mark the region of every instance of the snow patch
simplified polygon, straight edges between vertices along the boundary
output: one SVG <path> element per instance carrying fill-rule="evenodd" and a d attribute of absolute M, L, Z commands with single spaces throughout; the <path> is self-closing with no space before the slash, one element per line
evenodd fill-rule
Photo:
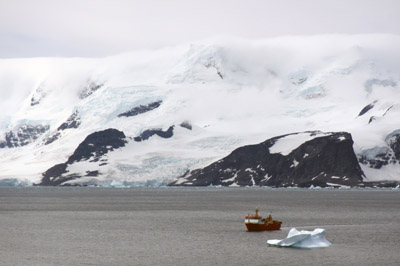
<path fill-rule="evenodd" d="M 343 185 L 339 184 L 331 183 L 327 182 L 326 184 L 329 186 L 343 188 L 350 188 L 350 186 Z"/>
<path fill-rule="evenodd" d="M 294 159 L 293 162 L 293 163 L 290 167 L 292 168 L 297 166 L 299 163 L 299 162 Z"/>
<path fill-rule="evenodd" d="M 326 134 L 321 133 L 318 133 L 318 134 L 310 132 L 304 132 L 306 133 L 301 133 L 291 134 L 283 137 L 277 140 L 272 147 L 269 148 L 270 153 L 279 153 L 285 156 L 289 155 L 291 152 L 302 144 L 315 138 Z"/>
<path fill-rule="evenodd" d="M 273 176 L 271 175 L 265 174 L 267 175 L 265 175 L 263 180 L 266 181 L 267 181 Z"/>
<path fill-rule="evenodd" d="M 237 173 L 235 173 L 235 175 L 228 179 L 222 180 L 223 183 L 232 182 L 234 182 L 235 181 L 237 177 Z"/>
<path fill-rule="evenodd" d="M 256 171 L 250 168 L 246 168 L 245 171 L 247 172 L 254 173 L 258 173 Z"/>

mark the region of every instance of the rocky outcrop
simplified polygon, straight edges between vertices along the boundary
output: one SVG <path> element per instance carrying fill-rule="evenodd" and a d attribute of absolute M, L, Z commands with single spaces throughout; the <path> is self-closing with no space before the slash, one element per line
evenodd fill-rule
<path fill-rule="evenodd" d="M 362 151 L 359 155 L 359 162 L 371 168 L 380 169 L 385 165 L 394 164 L 400 164 L 400 129 L 392 132 L 386 136 L 385 141 L 388 146 L 379 146 L 369 149 Z"/>
<path fill-rule="evenodd" d="M 31 104 L 29 105 L 33 106 L 38 105 L 42 100 L 44 98 L 48 95 L 47 94 L 44 89 L 43 84 L 39 86 L 34 93 L 31 98 Z"/>
<path fill-rule="evenodd" d="M 88 83 L 79 93 L 79 97 L 80 99 L 84 99 L 88 97 L 94 93 L 94 92 L 98 90 L 102 87 L 103 87 L 103 84 L 101 84 L 91 81 L 92 82 L 88 82 Z"/>
<path fill-rule="evenodd" d="M 84 175 L 76 173 L 69 173 L 68 166 L 76 162 L 85 161 L 94 162 L 98 162 L 104 154 L 124 146 L 127 142 L 124 132 L 113 129 L 108 129 L 106 130 L 93 133 L 87 136 L 65 163 L 58 164 L 52 167 L 42 174 L 42 179 L 39 185 L 52 186 L 59 185 L 67 181 L 85 176 L 94 176 L 98 174 L 98 171 L 89 171 Z"/>
<path fill-rule="evenodd" d="M 49 129 L 49 125 L 37 125 L 35 126 L 27 124 L 21 126 L 15 131 L 10 131 L 5 134 L 5 141 L 0 142 L 0 148 L 7 148 L 5 147 L 11 148 L 24 146 L 29 144 L 33 142 Z"/>
<path fill-rule="evenodd" d="M 192 130 L 192 126 L 190 122 L 188 121 L 184 121 L 179 125 L 183 128 L 185 128 L 189 130 Z"/>
<path fill-rule="evenodd" d="M 398 109 L 399 104 L 394 104 L 396 105 L 391 105 L 388 107 L 386 109 L 382 115 L 374 115 L 370 116 L 368 123 L 369 124 L 375 121 L 375 120 L 379 120 L 383 118 L 388 112 L 394 109 Z M 374 108 L 375 105 L 377 101 L 374 101 L 374 103 L 368 105 L 363 108 L 360 113 L 359 116 L 361 116 L 363 115 L 373 108 Z"/>
<path fill-rule="evenodd" d="M 373 108 L 376 102 L 369 104 L 363 108 L 360 112 L 358 116 L 362 116 L 363 115 Z"/>
<path fill-rule="evenodd" d="M 48 137 L 43 141 L 43 144 L 46 145 L 50 144 L 57 140 L 61 137 L 61 133 L 57 131 L 57 132 L 54 133 Z"/>
<path fill-rule="evenodd" d="M 157 135 L 163 138 L 171 138 L 173 135 L 174 126 L 170 126 L 167 131 L 162 131 L 162 129 L 151 129 L 143 131 L 140 135 L 134 138 L 134 141 L 139 142 L 146 140 L 155 135 Z"/>
<path fill-rule="evenodd" d="M 61 137 L 61 133 L 60 132 L 64 130 L 73 128 L 77 128 L 80 126 L 81 122 L 80 118 L 79 117 L 79 112 L 77 111 L 75 111 L 68 119 L 57 128 L 57 131 L 53 133 L 43 141 L 44 145 L 47 145 L 52 143 Z"/>
<path fill-rule="evenodd" d="M 69 158 L 67 162 L 69 164 L 80 161 L 85 160 L 98 161 L 101 156 L 115 149 L 123 147 L 127 142 L 125 138 L 125 134 L 121 131 L 114 129 L 107 129 L 107 130 L 96 132 L 91 134 L 86 137 L 84 141 L 80 144 L 74 152 Z"/>
<path fill-rule="evenodd" d="M 79 113 L 80 112 L 76 111 L 67 119 L 67 121 L 61 124 L 57 129 L 59 131 L 72 128 L 78 128 L 81 123 L 81 121 L 79 117 L 78 118 Z"/>
<path fill-rule="evenodd" d="M 334 186 L 355 186 L 362 185 L 363 174 L 353 150 L 353 141 L 351 135 L 345 132 L 325 133 L 315 131 L 311 132 L 296 133 L 275 137 L 258 144 L 241 147 L 235 150 L 228 156 L 202 169 L 190 170 L 183 176 L 171 182 L 170 186 L 208 186 L 212 185 L 233 186 L 262 186 L 285 187 L 302 187 L 319 186 L 323 187 Z"/>
<path fill-rule="evenodd" d="M 161 105 L 162 101 L 155 101 L 157 102 L 153 102 L 146 105 L 142 105 L 135 107 L 130 110 L 125 112 L 118 115 L 118 117 L 126 117 L 135 116 L 143 113 L 148 112 L 157 108 Z"/>

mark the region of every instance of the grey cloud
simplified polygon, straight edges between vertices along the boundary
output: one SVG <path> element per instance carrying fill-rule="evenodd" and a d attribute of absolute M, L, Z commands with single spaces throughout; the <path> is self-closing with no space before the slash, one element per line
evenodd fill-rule
<path fill-rule="evenodd" d="M 0 58 L 8 57 L 53 56 L 103 56 L 135 49 L 152 49 L 217 35 L 232 35 L 249 38 L 265 38 L 283 35 L 301 35 L 335 33 L 391 33 L 400 34 L 400 17 L 397 13 L 400 8 L 400 0 L 302 0 L 285 0 L 275 1 L 249 0 L 245 1 L 233 0 L 171 0 L 167 1 L 157 0 L 138 1 L 118 0 L 113 1 L 101 0 L 71 0 L 67 1 L 47 0 L 26 1 L 22 0 L 0 0 Z"/>

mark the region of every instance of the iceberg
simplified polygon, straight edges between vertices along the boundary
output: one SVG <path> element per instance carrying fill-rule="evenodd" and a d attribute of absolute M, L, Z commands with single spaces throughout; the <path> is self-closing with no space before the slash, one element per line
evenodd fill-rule
<path fill-rule="evenodd" d="M 312 231 L 308 231 L 304 230 L 299 231 L 295 228 L 291 228 L 289 232 L 287 238 L 280 240 L 277 239 L 267 240 L 268 245 L 273 246 L 284 247 L 307 248 L 311 248 L 328 247 L 332 244 L 325 238 L 325 229 L 319 228 Z"/>

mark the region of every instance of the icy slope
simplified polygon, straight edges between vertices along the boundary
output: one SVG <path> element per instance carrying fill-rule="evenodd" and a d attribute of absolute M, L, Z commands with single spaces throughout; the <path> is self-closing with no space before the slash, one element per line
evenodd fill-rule
<path fill-rule="evenodd" d="M 127 138 L 127 145 L 107 153 L 107 165 L 93 165 L 88 161 L 69 165 L 71 174 L 83 174 L 97 170 L 99 175 L 77 179 L 73 182 L 89 182 L 108 184 L 116 180 L 133 184 L 159 184 L 167 182 L 191 169 L 205 166 L 227 155 L 237 147 L 261 142 L 278 135 L 313 130 L 332 132 L 344 131 L 352 134 L 355 152 L 360 158 L 376 147 L 389 147 L 392 153 L 397 154 L 385 140 L 389 134 L 400 129 L 400 37 L 392 35 L 360 35 L 350 36 L 329 35 L 308 37 L 289 37 L 255 41 L 236 39 L 216 39 L 153 51 L 140 51 L 104 58 L 56 58 L 0 59 L 0 179 L 17 179 L 29 183 L 40 183 L 43 173 L 55 165 L 66 162 L 78 146 L 90 134 L 110 128 L 122 131 Z M 377 169 L 366 163 L 361 165 L 368 181 L 400 178 L 400 165 L 395 160 Z M 170 139 L 154 135 L 144 141 L 138 142 L 133 139 L 150 129 L 166 131 L 172 126 L 176 126 Z M 191 129 L 179 126 L 183 122 L 190 125 Z M 121 114 L 145 110 L 133 115 Z"/>

